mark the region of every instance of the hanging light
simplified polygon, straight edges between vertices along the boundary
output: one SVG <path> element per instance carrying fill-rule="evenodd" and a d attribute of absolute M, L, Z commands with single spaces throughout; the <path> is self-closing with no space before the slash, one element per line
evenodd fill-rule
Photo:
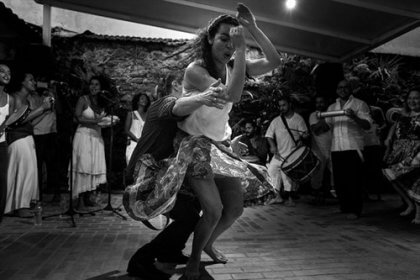
<path fill-rule="evenodd" d="M 297 3 L 297 1 L 295 0 L 286 0 L 285 3 L 286 8 L 289 10 L 291 10 L 295 8 Z"/>

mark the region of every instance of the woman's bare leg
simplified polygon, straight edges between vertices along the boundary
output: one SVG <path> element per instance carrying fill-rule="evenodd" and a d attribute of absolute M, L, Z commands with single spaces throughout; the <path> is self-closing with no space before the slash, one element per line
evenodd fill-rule
<path fill-rule="evenodd" d="M 395 189 L 402 199 L 407 205 L 407 209 L 400 213 L 400 216 L 406 216 L 410 214 L 414 211 L 415 207 L 412 200 L 411 200 L 403 189 L 396 183 L 391 183 L 391 184 L 393 187 Z"/>
<path fill-rule="evenodd" d="M 190 280 L 199 278 L 199 269 L 201 257 L 201 254 L 210 237 L 217 225 L 222 215 L 222 209 L 223 207 L 217 187 L 213 179 L 189 179 L 189 182 L 194 192 L 198 198 L 202 208 L 203 214 L 198 222 L 194 232 L 191 255 L 186 267 L 185 278 Z"/>
<path fill-rule="evenodd" d="M 240 180 L 236 178 L 231 178 L 225 177 L 223 178 L 217 178 L 215 179 L 217 187 L 219 191 L 221 200 L 223 205 L 223 210 L 222 215 L 217 225 L 207 243 L 204 250 L 215 262 L 222 263 L 227 263 L 227 258 L 221 252 L 214 248 L 213 244 L 218 237 L 229 228 L 230 228 L 235 221 L 242 215 L 243 211 L 243 194 Z"/>

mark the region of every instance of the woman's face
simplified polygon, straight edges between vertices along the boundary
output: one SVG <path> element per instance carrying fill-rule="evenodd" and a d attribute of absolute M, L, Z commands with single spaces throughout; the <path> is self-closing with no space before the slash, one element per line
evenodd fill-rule
<path fill-rule="evenodd" d="M 9 84 L 11 77 L 11 73 L 9 67 L 3 64 L 0 64 L 0 84 L 1 86 L 5 86 L 5 85 Z"/>
<path fill-rule="evenodd" d="M 219 28 L 213 39 L 210 39 L 210 43 L 212 47 L 212 56 L 214 60 L 225 64 L 230 60 L 235 51 L 231 41 L 229 33 L 230 33 L 230 29 L 235 26 L 230 24 L 226 24 L 222 23 Z"/>
<path fill-rule="evenodd" d="M 147 106 L 149 101 L 148 100 L 147 96 L 143 95 L 141 95 L 139 99 L 138 105 L 139 107 L 143 107 Z"/>
<path fill-rule="evenodd" d="M 26 73 L 25 78 L 22 83 L 22 86 L 28 90 L 30 92 L 35 91 L 36 89 L 36 82 L 33 75 L 31 74 L 27 74 Z"/>
<path fill-rule="evenodd" d="M 410 110 L 414 112 L 420 112 L 420 92 L 418 91 L 411 91 L 408 96 L 407 99 L 407 105 Z"/>
<path fill-rule="evenodd" d="M 89 88 L 91 96 L 92 95 L 97 95 L 101 90 L 101 85 L 99 81 L 95 79 L 92 79 L 90 82 Z"/>

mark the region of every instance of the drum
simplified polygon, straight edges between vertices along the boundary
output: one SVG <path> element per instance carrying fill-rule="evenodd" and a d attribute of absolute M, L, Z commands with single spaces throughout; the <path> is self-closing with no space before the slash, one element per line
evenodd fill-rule
<path fill-rule="evenodd" d="M 316 170 L 319 165 L 319 160 L 311 150 L 309 147 L 301 146 L 294 149 L 284 160 L 281 166 L 282 171 L 290 178 L 297 183 L 302 183 L 306 181 L 311 178 L 313 172 Z"/>
<path fill-rule="evenodd" d="M 393 107 L 389 109 L 388 109 L 385 115 L 388 122 L 392 124 L 396 122 L 402 114 L 402 108 Z"/>
<path fill-rule="evenodd" d="M 17 111 L 13 112 L 6 121 L 5 123 L 6 129 L 16 127 L 20 125 L 27 117 L 30 112 L 28 105 L 23 105 L 25 106 L 20 107 Z"/>

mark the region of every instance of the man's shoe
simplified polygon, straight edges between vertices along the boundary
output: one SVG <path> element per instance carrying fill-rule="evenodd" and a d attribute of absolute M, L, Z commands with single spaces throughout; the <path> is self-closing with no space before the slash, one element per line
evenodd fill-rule
<path fill-rule="evenodd" d="M 127 271 L 130 276 L 139 277 L 142 279 L 153 280 L 169 280 L 171 276 L 172 275 L 163 272 L 159 270 L 155 267 L 153 263 L 136 263 L 138 264 L 129 263 L 127 270 Z"/>

